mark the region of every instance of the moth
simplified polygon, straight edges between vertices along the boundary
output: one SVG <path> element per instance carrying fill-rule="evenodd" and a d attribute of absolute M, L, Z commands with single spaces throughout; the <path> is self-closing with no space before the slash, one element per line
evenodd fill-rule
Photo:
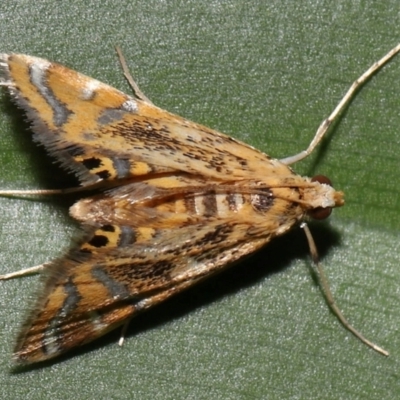
<path fill-rule="evenodd" d="M 400 44 L 357 79 L 331 115 L 320 126 L 308 149 L 292 157 L 276 160 L 250 146 L 223 134 L 170 113 L 155 106 L 140 90 L 130 75 L 124 59 L 119 51 L 124 72 L 134 91 L 133 96 L 58 64 L 40 58 L 19 54 L 1 54 L 0 59 L 1 84 L 6 87 L 15 103 L 25 111 L 34 133 L 33 139 L 41 145 L 66 169 L 76 174 L 82 187 L 70 191 L 91 192 L 70 207 L 70 215 L 81 223 L 86 234 L 64 257 L 37 268 L 44 270 L 43 287 L 33 308 L 18 337 L 13 358 L 19 363 L 33 363 L 53 358 L 75 347 L 89 342 L 120 326 L 125 326 L 133 316 L 163 301 L 261 248 L 274 238 L 301 224 L 307 235 L 312 255 L 321 273 L 314 242 L 305 222 L 310 217 L 325 218 L 333 208 L 344 205 L 343 193 L 335 190 L 323 176 L 312 179 L 295 174 L 290 165 L 308 156 L 322 139 L 331 123 L 351 98 L 355 90 L 379 68 L 400 50 Z M 334 302 L 328 286 L 323 285 L 329 303 L 343 324 L 367 344 L 385 355 L 386 351 L 368 341 L 348 324 Z M 50 191 L 1 191 L 0 195 L 41 194 L 58 193 Z M 17 273 L 0 276 L 4 279 L 21 275 Z"/>

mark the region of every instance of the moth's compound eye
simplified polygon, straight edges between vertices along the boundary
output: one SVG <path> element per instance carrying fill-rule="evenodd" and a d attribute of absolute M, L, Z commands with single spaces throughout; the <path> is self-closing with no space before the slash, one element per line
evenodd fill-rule
<path fill-rule="evenodd" d="M 323 175 L 317 175 L 312 178 L 311 177 L 311 182 L 318 182 L 322 184 L 326 184 L 330 186 L 332 186 L 332 184 L 331 180 L 327 177 Z"/>
<path fill-rule="evenodd" d="M 323 207 L 319 207 L 312 210 L 308 211 L 308 215 L 314 219 L 319 220 L 325 219 L 329 217 L 332 211 L 332 209 L 331 207 L 321 208 Z"/>

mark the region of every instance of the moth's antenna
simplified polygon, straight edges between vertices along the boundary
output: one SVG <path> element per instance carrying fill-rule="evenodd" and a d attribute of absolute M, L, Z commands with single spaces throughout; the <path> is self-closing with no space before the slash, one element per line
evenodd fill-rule
<path fill-rule="evenodd" d="M 280 160 L 283 164 L 290 165 L 295 163 L 309 156 L 324 137 L 332 123 L 345 108 L 351 100 L 358 89 L 378 70 L 382 67 L 393 57 L 400 52 L 400 44 L 395 47 L 379 60 L 372 64 L 370 68 L 366 71 L 356 80 L 353 83 L 329 117 L 322 121 L 315 135 L 307 149 L 297 154 Z"/>
<path fill-rule="evenodd" d="M 304 231 L 306 235 L 309 246 L 312 259 L 317 271 L 320 285 L 323 290 L 326 300 L 329 306 L 333 312 L 337 317 L 343 326 L 365 344 L 381 354 L 387 356 L 390 354 L 387 351 L 367 339 L 348 322 L 337 305 L 335 301 L 332 293 L 329 286 L 329 283 L 323 268 L 320 262 L 316 246 L 308 225 L 304 221 L 300 226 Z"/>

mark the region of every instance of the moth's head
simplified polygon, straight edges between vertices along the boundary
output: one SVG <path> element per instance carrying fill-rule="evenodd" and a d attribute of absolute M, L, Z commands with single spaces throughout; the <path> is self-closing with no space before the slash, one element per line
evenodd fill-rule
<path fill-rule="evenodd" d="M 314 219 L 319 220 L 325 219 L 329 217 L 334 207 L 339 207 L 344 205 L 344 196 L 343 192 L 339 192 L 335 190 L 332 186 L 330 179 L 323 175 L 315 175 L 311 180 L 311 182 L 316 182 L 320 193 L 319 197 L 317 198 L 322 199 L 321 204 L 309 209 L 307 213 L 310 217 Z"/>

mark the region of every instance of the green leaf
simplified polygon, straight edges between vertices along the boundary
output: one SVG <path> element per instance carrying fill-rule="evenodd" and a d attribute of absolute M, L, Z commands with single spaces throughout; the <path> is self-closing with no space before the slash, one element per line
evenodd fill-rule
<path fill-rule="evenodd" d="M 8 363 L 19 328 L 40 286 L 36 277 L 1 282 L 0 307 L 0 383 L 4 398 L 49 399 L 93 398 L 132 399 L 308 399 L 312 398 L 397 399 L 400 388 L 398 366 L 400 357 L 399 260 L 400 197 L 399 192 L 400 60 L 399 56 L 366 83 L 331 130 L 323 145 L 307 160 L 293 167 L 300 175 L 326 174 L 346 196 L 346 206 L 335 211 L 329 223 L 311 225 L 335 298 L 346 316 L 363 334 L 391 352 L 389 358 L 378 355 L 348 333 L 329 310 L 312 273 L 306 241 L 300 228 L 273 242 L 262 251 L 229 270 L 132 321 L 124 347 L 117 347 L 118 331 L 53 362 L 21 370 Z M 321 121 L 329 115 L 354 80 L 398 42 L 398 0 L 351 2 L 212 1 L 177 1 L 61 2 L 38 0 L 34 2 L 3 0 L 0 10 L 2 51 L 27 53 L 53 60 L 128 91 L 112 46 L 120 45 L 142 90 L 158 106 L 234 136 L 280 159 L 305 149 Z M 77 225 L 67 215 L 70 199 L 55 198 L 38 201 L 0 198 L 0 232 L 1 273 L 41 263 L 62 254 L 77 231 Z M 0 100 L 0 142 L 1 188 L 41 188 L 66 186 L 65 175 L 53 166 L 43 151 L 31 143 L 29 125 L 22 122 L 23 116 L 4 93 Z"/>

